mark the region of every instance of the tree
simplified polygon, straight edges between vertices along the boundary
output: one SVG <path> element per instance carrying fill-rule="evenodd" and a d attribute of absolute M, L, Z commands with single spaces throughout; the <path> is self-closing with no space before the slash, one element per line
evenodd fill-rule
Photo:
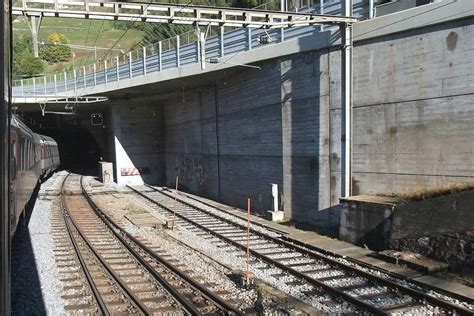
<path fill-rule="evenodd" d="M 44 65 L 42 61 L 38 58 L 35 58 L 31 53 L 29 54 L 24 54 L 19 60 L 19 67 L 21 70 L 22 77 L 32 77 L 41 73 L 44 71 Z"/>
<path fill-rule="evenodd" d="M 48 42 L 40 48 L 40 57 L 52 65 L 54 63 L 68 61 L 71 57 L 71 48 L 66 45 L 68 41 L 65 35 L 56 32 L 52 32 L 48 37 Z"/>
<path fill-rule="evenodd" d="M 21 78 L 36 76 L 44 71 L 44 66 L 43 62 L 39 59 L 34 57 L 31 51 L 31 38 L 15 33 L 13 33 L 13 63 L 12 65 L 13 79 L 23 79 Z"/>

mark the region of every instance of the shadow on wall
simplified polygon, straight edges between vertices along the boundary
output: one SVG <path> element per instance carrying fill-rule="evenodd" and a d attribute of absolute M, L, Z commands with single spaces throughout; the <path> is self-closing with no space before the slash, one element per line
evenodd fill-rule
<path fill-rule="evenodd" d="M 328 234 L 336 233 L 339 225 L 339 210 L 337 206 L 331 207 L 330 163 L 329 159 L 330 147 L 330 96 L 329 49 L 325 49 L 314 52 L 290 56 L 287 60 L 281 62 L 282 135 L 283 139 L 282 145 L 284 204 L 285 215 L 293 220 L 298 228 L 309 229 L 313 226 Z M 324 32 L 317 35 L 317 40 L 326 41 L 332 43 L 340 38 L 340 34 L 331 34 L 331 32 Z"/>

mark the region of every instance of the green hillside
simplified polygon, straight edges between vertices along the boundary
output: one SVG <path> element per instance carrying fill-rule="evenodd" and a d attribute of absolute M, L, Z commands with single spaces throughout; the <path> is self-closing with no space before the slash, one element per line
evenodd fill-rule
<path fill-rule="evenodd" d="M 54 32 L 64 34 L 68 39 L 70 44 L 86 46 L 93 46 L 105 48 L 109 48 L 113 46 L 117 40 L 121 39 L 114 48 L 126 51 L 142 40 L 144 32 L 137 29 L 131 29 L 127 31 L 113 28 L 113 22 L 107 21 L 103 21 L 63 18 L 44 18 L 41 24 L 39 35 L 38 37 L 39 41 L 47 41 L 48 35 Z M 50 73 L 59 71 L 72 65 L 79 66 L 82 64 L 89 64 L 94 62 L 94 52 L 91 50 L 84 50 L 72 48 L 74 58 L 70 61 L 46 66 L 44 73 Z M 17 34 L 22 34 L 31 38 L 30 30 L 24 17 L 19 17 L 13 21 L 13 31 Z M 99 49 L 96 51 L 99 59 L 108 51 Z M 109 53 L 108 57 L 116 55 L 120 53 L 119 51 L 113 51 Z M 125 35 L 120 39 L 124 32 Z"/>
<path fill-rule="evenodd" d="M 138 46 L 154 43 L 192 30 L 194 26 L 186 25 L 152 24 L 140 22 L 122 22 L 89 20 L 65 18 L 43 18 L 38 37 L 39 42 L 48 42 L 48 36 L 53 33 L 58 33 L 66 36 L 67 44 L 96 47 L 97 58 L 101 59 L 106 55 L 107 59 Z M 32 53 L 31 34 L 25 17 L 16 17 L 13 22 L 14 41 L 13 39 L 14 51 L 13 75 L 15 79 L 27 78 L 33 76 L 55 73 L 63 70 L 95 63 L 94 50 L 88 50 L 72 47 L 72 54 L 68 51 L 67 57 L 60 59 L 47 58 L 43 55 L 42 60 L 34 59 Z M 259 6 L 265 9 L 278 9 L 277 1 L 250 0 L 173 0 L 171 2 L 177 2 L 183 4 L 242 7 L 254 7 Z M 60 48 L 49 46 L 51 48 L 42 47 L 49 51 Z M 49 65 L 44 59 L 55 63 Z M 67 60 L 69 61 L 55 62 L 59 60 Z M 168 2 L 167 0 L 161 2 Z"/>

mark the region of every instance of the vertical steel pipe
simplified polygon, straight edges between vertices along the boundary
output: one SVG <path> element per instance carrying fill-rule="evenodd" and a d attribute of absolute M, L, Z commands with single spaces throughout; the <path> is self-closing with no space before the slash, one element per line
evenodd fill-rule
<path fill-rule="evenodd" d="M 97 76 L 96 72 L 97 70 L 96 63 L 94 63 L 93 66 L 93 74 L 94 86 L 98 85 L 97 84 Z"/>
<path fill-rule="evenodd" d="M 225 53 L 224 38 L 224 27 L 222 26 L 220 26 L 220 40 L 219 38 L 220 46 L 220 57 L 224 57 Z"/>
<path fill-rule="evenodd" d="M 146 47 L 142 47 L 143 63 L 143 75 L 146 75 L 147 71 L 146 58 L 147 58 L 146 53 Z"/>
<path fill-rule="evenodd" d="M 77 73 L 75 67 L 73 70 L 74 87 L 75 94 L 76 92 L 77 94 Z"/>
<path fill-rule="evenodd" d="M 162 71 L 162 43 L 160 40 L 158 43 L 158 57 L 159 67 L 159 71 Z"/>
<path fill-rule="evenodd" d="M 118 82 L 120 80 L 119 71 L 119 56 L 116 56 L 116 81 Z"/>
<path fill-rule="evenodd" d="M 86 67 L 84 66 L 82 67 L 83 71 L 83 84 L 85 90 L 86 87 Z"/>
<path fill-rule="evenodd" d="M 341 70 L 342 74 L 341 79 L 342 83 L 341 96 L 342 115 L 341 148 L 342 153 L 341 180 L 341 196 L 348 197 L 352 195 L 352 26 L 346 23 L 340 27 L 342 34 L 342 53 Z M 343 15 L 346 16 L 352 16 L 352 0 L 344 0 Z"/>
<path fill-rule="evenodd" d="M 178 34 L 176 37 L 176 64 L 178 68 L 180 65 L 180 38 Z"/>
<path fill-rule="evenodd" d="M 104 79 L 106 85 L 108 83 L 107 72 L 107 60 L 104 60 Z"/>
<path fill-rule="evenodd" d="M 251 50 L 252 48 L 252 35 L 251 28 L 249 27 L 247 27 L 247 50 Z"/>
<path fill-rule="evenodd" d="M 131 79 L 133 75 L 132 62 L 132 52 L 130 52 L 128 53 L 129 65 L 129 78 Z"/>

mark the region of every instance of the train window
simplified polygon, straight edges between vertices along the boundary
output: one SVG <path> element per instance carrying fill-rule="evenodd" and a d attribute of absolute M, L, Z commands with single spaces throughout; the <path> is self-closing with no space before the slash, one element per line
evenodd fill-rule
<path fill-rule="evenodd" d="M 31 141 L 28 141 L 28 168 L 31 168 L 32 164 L 32 148 Z"/>
<path fill-rule="evenodd" d="M 31 141 L 28 141 L 28 168 L 31 168 L 32 164 L 32 146 Z"/>
<path fill-rule="evenodd" d="M 20 170 L 24 170 L 24 166 L 23 168 L 24 162 L 24 140 L 20 140 L 20 164 L 19 168 Z"/>
<path fill-rule="evenodd" d="M 16 142 L 14 139 L 11 143 L 11 147 L 10 150 L 11 154 L 10 167 L 10 176 L 12 181 L 16 179 L 17 166 L 16 159 Z"/>

